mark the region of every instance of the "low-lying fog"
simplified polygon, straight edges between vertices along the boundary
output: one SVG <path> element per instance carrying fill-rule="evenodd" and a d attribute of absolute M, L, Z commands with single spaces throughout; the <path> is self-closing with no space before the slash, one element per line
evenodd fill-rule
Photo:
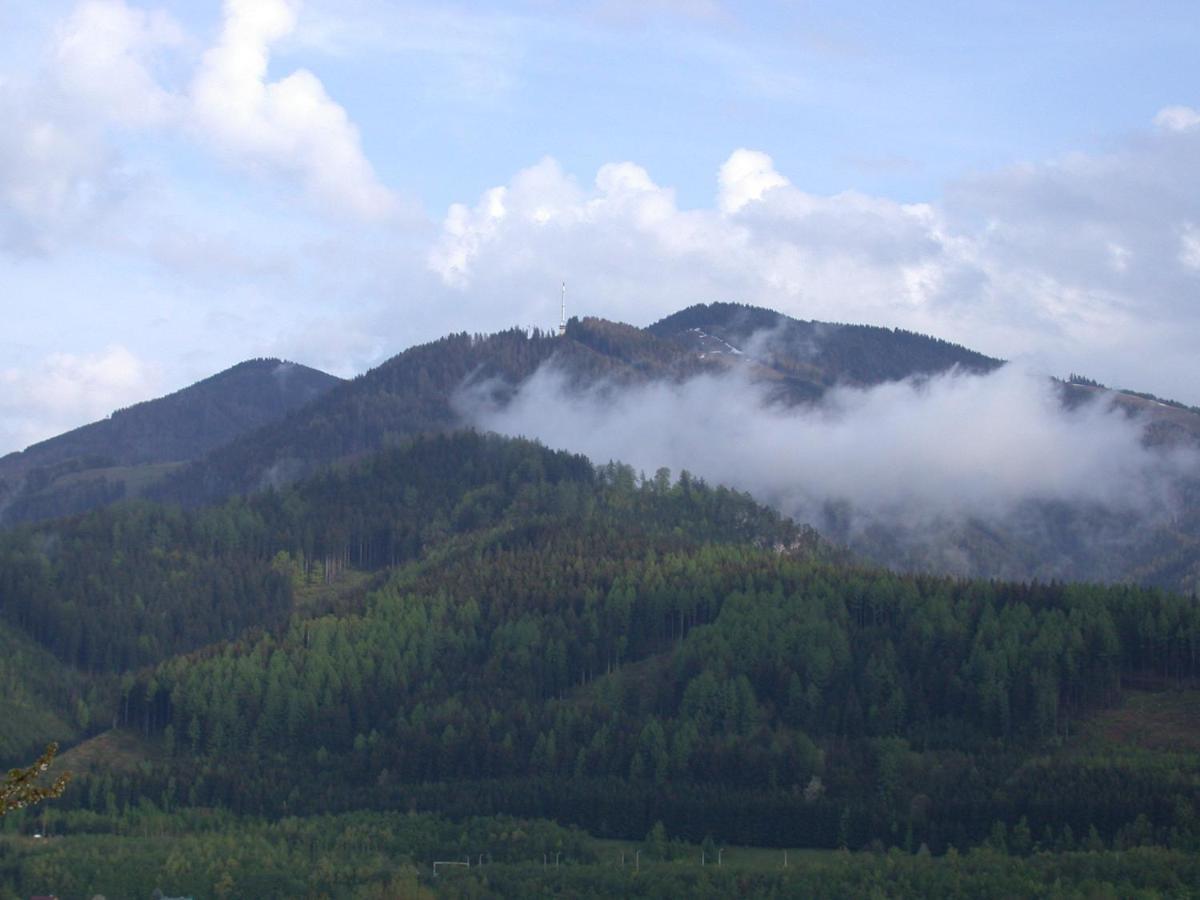
<path fill-rule="evenodd" d="M 956 373 L 865 388 L 834 388 L 818 405 L 790 407 L 768 401 L 768 387 L 752 380 L 750 367 L 734 366 L 726 375 L 704 375 L 679 384 L 657 382 L 623 389 L 607 383 L 581 391 L 568 389 L 568 378 L 551 362 L 522 384 L 508 403 L 491 400 L 491 391 L 463 389 L 456 402 L 466 417 L 481 429 L 534 438 L 550 446 L 584 453 L 597 463 L 620 459 L 649 474 L 663 465 L 743 490 L 852 544 L 868 532 L 885 529 L 907 542 L 928 542 L 967 523 L 1013 530 L 1034 508 L 1064 507 L 1118 519 L 1131 529 L 1164 521 L 1174 513 L 1174 486 L 1179 476 L 1197 472 L 1197 454 L 1191 450 L 1146 447 L 1142 440 L 1143 422 L 1109 406 L 1104 398 L 1065 410 L 1052 380 L 1009 364 L 986 376 Z M 966 570 L 972 567 L 940 547 L 941 569 Z"/>

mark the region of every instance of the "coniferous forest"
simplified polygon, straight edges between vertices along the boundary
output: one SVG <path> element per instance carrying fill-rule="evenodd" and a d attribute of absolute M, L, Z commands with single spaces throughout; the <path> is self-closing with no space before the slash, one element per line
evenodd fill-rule
<path fill-rule="evenodd" d="M 464 431 L 422 437 L 344 462 L 290 485 L 191 509 L 136 501 L 0 533 L 0 674 L 5 684 L 0 750 L 15 765 L 57 739 L 74 780 L 60 799 L 2 818 L 0 896 L 183 893 L 205 896 L 652 896 L 971 895 L 1187 893 L 1200 889 L 1200 759 L 1197 732 L 1200 609 L 1195 598 L 1147 587 L 959 580 L 873 569 L 745 495 L 664 469 L 650 475 L 512 439 Z"/>

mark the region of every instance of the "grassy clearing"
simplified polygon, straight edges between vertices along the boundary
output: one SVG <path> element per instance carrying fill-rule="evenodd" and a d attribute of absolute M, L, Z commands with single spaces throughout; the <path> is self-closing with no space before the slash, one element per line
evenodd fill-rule
<path fill-rule="evenodd" d="M 123 483 L 126 491 L 126 496 L 137 496 L 185 464 L 185 462 L 169 462 L 87 469 L 65 474 L 54 480 L 51 487 L 58 488 L 95 481 L 104 480 Z"/>
<path fill-rule="evenodd" d="M 153 761 L 161 757 L 161 749 L 135 732 L 127 730 L 112 729 L 82 742 L 61 755 L 56 762 L 55 768 L 68 770 L 75 773 L 108 774 L 117 775 L 137 772 L 143 762 Z"/>
<path fill-rule="evenodd" d="M 343 569 L 329 583 L 318 577 L 300 578 L 293 580 L 295 613 L 305 616 L 318 616 L 332 613 L 345 614 L 360 611 L 363 607 L 366 595 L 382 583 L 381 574 L 352 569 Z"/>

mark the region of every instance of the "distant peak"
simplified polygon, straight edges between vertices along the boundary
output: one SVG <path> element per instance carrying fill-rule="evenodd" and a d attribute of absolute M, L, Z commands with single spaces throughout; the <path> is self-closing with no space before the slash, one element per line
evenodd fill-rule
<path fill-rule="evenodd" d="M 661 336 L 708 326 L 735 326 L 740 330 L 750 331 L 776 327 L 783 321 L 794 321 L 789 317 L 774 310 L 740 303 L 724 302 L 696 303 L 649 326 L 646 330 L 656 335 Z"/>

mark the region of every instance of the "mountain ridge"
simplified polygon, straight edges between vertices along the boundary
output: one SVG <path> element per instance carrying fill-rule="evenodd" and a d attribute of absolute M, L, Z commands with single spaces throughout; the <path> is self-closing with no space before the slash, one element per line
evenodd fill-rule
<path fill-rule="evenodd" d="M 290 484 L 335 463 L 359 459 L 426 433 L 448 432 L 474 423 L 462 400 L 473 391 L 495 406 L 504 407 L 545 367 L 551 367 L 563 390 L 585 396 L 596 390 L 611 398 L 621 390 L 654 384 L 682 386 L 701 376 L 719 377 L 732 372 L 762 387 L 762 400 L 782 410 L 812 406 L 835 388 L 870 390 L 883 384 L 911 380 L 915 390 L 933 377 L 953 373 L 981 376 L 998 371 L 1006 363 L 950 342 L 897 329 L 798 320 L 768 309 L 729 303 L 696 304 L 643 328 L 595 317 L 571 318 L 563 333 L 513 328 L 487 335 L 460 332 L 408 348 L 354 379 L 332 383 L 320 395 L 255 428 L 248 428 L 193 460 L 144 465 L 132 472 L 115 472 L 118 488 L 108 491 L 103 469 L 91 469 L 91 480 L 63 471 L 55 481 L 74 505 L 46 503 L 24 517 L 40 518 L 104 505 L 119 496 L 139 494 L 153 500 L 195 507 Z M 1021 579 L 1088 578 L 1156 584 L 1190 591 L 1200 580 L 1200 560 L 1193 549 L 1200 540 L 1200 516 L 1189 511 L 1144 529 L 1133 519 L 1051 504 L 1025 504 L 1017 518 L 1001 523 L 972 519 L 906 535 L 880 527 L 859 528 L 850 508 L 835 502 L 803 515 L 828 536 L 879 564 L 901 569 Z M 1143 443 L 1158 446 L 1200 446 L 1200 416 L 1178 405 L 1114 391 L 1077 379 L 1056 383 L 1064 410 L 1089 402 L 1115 405 L 1144 427 Z"/>
<path fill-rule="evenodd" d="M 644 328 L 590 316 L 570 319 L 562 336 L 545 330 L 513 328 L 488 335 L 457 333 L 406 349 L 280 422 L 242 436 L 166 479 L 151 496 L 188 504 L 211 502 L 233 492 L 253 491 L 299 477 L 339 458 L 369 452 L 425 430 L 442 430 L 465 425 L 452 400 L 465 383 L 490 380 L 514 388 L 552 359 L 575 387 L 605 382 L 627 385 L 658 379 L 678 382 L 698 374 L 725 372 L 729 361 L 704 351 L 670 328 L 671 317 Z M 695 305 L 676 315 L 704 315 L 736 334 L 741 321 L 770 321 L 777 330 L 783 324 L 787 340 L 771 349 L 770 357 L 753 361 L 755 376 L 776 384 L 778 398 L 787 403 L 812 402 L 835 384 L 867 385 L 958 368 L 987 372 L 1003 363 L 935 338 L 863 326 L 804 323 L 771 310 L 727 304 Z M 863 338 L 868 346 L 899 340 L 905 345 L 881 366 L 877 361 L 854 367 L 851 363 L 860 350 L 844 337 Z M 845 335 L 835 341 L 835 351 L 816 361 L 799 358 L 813 341 L 822 341 L 821 329 Z M 905 366 L 903 357 L 915 347 L 923 351 L 913 364 Z"/>
<path fill-rule="evenodd" d="M 242 362 L 177 391 L 114 411 L 111 415 L 0 458 L 0 523 L 79 512 L 139 492 L 174 466 L 201 456 L 237 436 L 280 418 L 311 401 L 342 380 L 302 364 L 271 358 L 258 358 Z"/>

